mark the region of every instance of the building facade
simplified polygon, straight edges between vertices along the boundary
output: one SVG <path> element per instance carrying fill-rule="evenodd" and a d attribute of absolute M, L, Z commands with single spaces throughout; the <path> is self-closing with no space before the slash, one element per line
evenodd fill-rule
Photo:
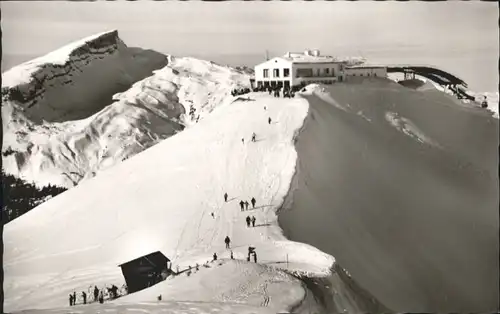
<path fill-rule="evenodd" d="M 287 88 L 314 83 L 330 84 L 346 80 L 349 76 L 382 77 L 387 77 L 387 69 L 383 66 L 347 66 L 346 62 L 338 60 L 330 56 L 321 56 L 319 50 L 307 50 L 303 53 L 287 53 L 283 56 L 274 58 L 255 66 L 255 78 L 252 84 L 256 87 L 282 87 Z"/>
<path fill-rule="evenodd" d="M 383 66 L 382 66 L 357 65 L 359 66 L 355 66 L 347 67 L 345 69 L 345 75 L 347 79 L 350 77 L 380 77 L 384 78 L 387 77 L 387 67 Z"/>
<path fill-rule="evenodd" d="M 321 83 L 330 84 L 334 82 L 344 80 L 344 64 L 331 57 L 325 56 L 320 56 L 319 50 L 307 51 L 303 53 L 288 53 L 283 56 L 274 58 L 255 66 L 255 83 L 256 87 L 282 87 L 289 88 L 293 86 L 306 85 L 310 83 Z"/>

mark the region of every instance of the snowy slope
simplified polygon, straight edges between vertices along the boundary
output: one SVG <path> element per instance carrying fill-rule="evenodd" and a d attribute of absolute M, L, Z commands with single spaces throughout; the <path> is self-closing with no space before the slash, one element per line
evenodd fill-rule
<path fill-rule="evenodd" d="M 195 122 L 197 118 L 201 119 L 218 105 L 232 100 L 230 93 L 232 88 L 249 84 L 248 75 L 234 69 L 219 66 L 210 62 L 189 58 L 175 58 L 170 56 L 168 65 L 160 70 L 156 70 L 153 75 L 138 82 L 124 92 L 115 94 L 106 107 L 91 116 L 84 119 L 61 122 L 49 122 L 37 123 L 22 112 L 17 103 L 8 102 L 2 110 L 4 124 L 3 163 L 6 172 L 21 177 L 38 185 L 54 184 L 66 187 L 70 187 L 85 179 L 92 177 L 101 171 L 147 148 L 172 135 Z M 194 110 L 194 115 L 189 115 L 191 106 Z M 11 149 L 14 153 L 6 154 Z"/>
<path fill-rule="evenodd" d="M 286 240 L 277 224 L 276 212 L 288 191 L 295 168 L 297 154 L 293 145 L 293 137 L 302 125 L 308 109 L 308 103 L 302 99 L 277 99 L 261 94 L 251 94 L 252 100 L 223 104 L 197 124 L 113 167 L 46 202 L 5 226 L 4 237 L 5 306 L 8 311 L 33 308 L 52 308 L 66 305 L 68 292 L 86 290 L 89 285 L 122 284 L 123 280 L 118 264 L 159 249 L 173 261 L 173 268 L 206 263 L 215 251 L 222 258 L 228 258 L 229 253 L 224 247 L 224 236 L 230 235 L 235 259 L 245 259 L 248 245 L 255 246 L 261 264 L 303 274 L 328 274 L 334 258 L 310 246 Z M 257 209 L 242 213 L 237 203 L 240 199 L 248 200 L 253 196 L 257 201 Z M 168 302 L 173 283 L 166 282 L 156 288 L 155 293 L 165 290 L 164 300 Z M 248 291 L 241 287 L 250 279 L 243 275 L 234 277 L 234 286 L 237 291 Z M 204 290 L 209 295 L 196 297 L 205 301 L 221 301 L 208 285 Z M 243 274 L 249 271 L 271 271 L 267 268 L 260 270 L 241 263 L 231 266 L 240 269 Z M 257 220 L 256 228 L 246 228 L 245 216 L 254 214 Z M 241 294 L 233 292 L 225 302 L 241 300 Z M 257 133 L 257 143 L 249 142 L 252 131 Z M 229 194 L 229 202 L 225 203 L 222 197 L 225 191 Z M 297 292 L 291 291 L 290 299 L 298 298 Z M 150 296 L 145 292 L 143 301 L 152 301 Z M 267 124 L 267 117 L 272 117 L 273 123 Z M 229 270 L 237 274 L 240 270 Z"/>

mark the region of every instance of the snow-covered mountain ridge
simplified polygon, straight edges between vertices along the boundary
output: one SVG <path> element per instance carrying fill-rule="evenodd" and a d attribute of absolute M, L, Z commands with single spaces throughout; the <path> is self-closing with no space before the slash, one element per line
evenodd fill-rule
<path fill-rule="evenodd" d="M 2 74 L 2 102 L 16 104 L 27 118 L 37 123 L 44 121 L 57 122 L 85 118 L 109 104 L 109 100 L 112 94 L 124 90 L 134 82 L 150 75 L 152 70 L 160 68 L 167 64 L 167 57 L 157 52 L 127 47 L 118 35 L 118 31 L 114 30 L 91 36 L 67 45 L 48 54 L 14 67 Z"/>
<path fill-rule="evenodd" d="M 15 67 L 3 74 L 5 85 L 3 89 L 4 104 L 2 111 L 4 137 L 3 148 L 3 162 L 6 173 L 12 174 L 41 186 L 52 184 L 69 187 L 153 145 L 201 119 L 218 105 L 232 100 L 230 89 L 248 85 L 249 75 L 235 69 L 219 66 L 211 62 L 188 58 L 177 58 L 154 53 L 157 55 L 132 56 L 130 69 L 121 55 L 127 55 L 128 49 L 114 31 L 91 37 L 70 45 L 48 55 Z M 132 85 L 127 91 L 109 94 L 116 88 L 106 88 L 124 79 Z M 86 96 L 107 99 L 104 106 L 95 107 L 95 102 Z M 107 75 L 110 66 L 120 71 Z M 107 74 L 106 80 L 96 79 L 97 75 Z M 71 84 L 58 84 L 66 80 L 74 80 Z M 82 76 L 87 79 L 78 81 Z M 135 71 L 140 68 L 139 74 Z"/>
<path fill-rule="evenodd" d="M 216 252 L 220 259 L 229 259 L 229 252 L 224 245 L 224 237 L 229 235 L 236 262 L 227 268 L 231 273 L 220 287 L 215 273 L 211 280 L 204 279 L 212 273 L 204 270 L 186 279 L 184 275 L 173 278 L 122 301 L 134 303 L 155 301 L 159 293 L 167 303 L 171 297 L 216 302 L 237 302 L 262 307 L 262 313 L 269 313 L 260 296 L 269 296 L 267 303 L 275 310 L 286 309 L 311 295 L 303 285 L 275 268 L 302 274 L 327 275 L 335 259 L 311 246 L 287 240 L 278 225 L 276 213 L 289 189 L 297 158 L 293 139 L 307 114 L 308 104 L 304 99 L 277 99 L 264 94 L 249 94 L 251 101 L 232 101 L 221 105 L 197 124 L 179 133 L 36 207 L 31 211 L 6 225 L 4 232 L 5 252 L 4 256 L 6 307 L 8 311 L 54 308 L 66 305 L 68 292 L 85 290 L 89 285 L 122 284 L 124 280 L 117 265 L 158 249 L 173 261 L 173 270 L 178 266 L 182 269 L 199 264 L 201 268 Z M 238 206 L 239 199 L 248 200 L 253 196 L 257 199 L 256 207 L 242 212 Z M 260 265 L 246 262 L 248 246 L 256 247 Z M 256 227 L 247 227 L 244 220 L 248 214 L 257 218 Z M 226 272 L 210 262 L 209 266 L 218 274 Z M 257 142 L 250 142 L 252 131 L 257 133 Z M 224 190 L 230 195 L 226 203 L 223 198 Z M 269 124 L 267 118 L 272 117 L 275 123 Z"/>

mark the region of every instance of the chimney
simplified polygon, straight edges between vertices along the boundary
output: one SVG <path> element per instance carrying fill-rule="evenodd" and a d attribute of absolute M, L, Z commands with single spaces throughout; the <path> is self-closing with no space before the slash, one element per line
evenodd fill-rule
<path fill-rule="evenodd" d="M 313 56 L 319 57 L 320 55 L 320 51 L 318 49 L 314 49 L 316 50 L 313 50 Z"/>

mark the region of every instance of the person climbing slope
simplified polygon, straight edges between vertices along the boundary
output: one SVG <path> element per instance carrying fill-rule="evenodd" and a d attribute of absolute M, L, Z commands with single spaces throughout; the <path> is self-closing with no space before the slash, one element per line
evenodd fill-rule
<path fill-rule="evenodd" d="M 225 192 L 224 197 L 225 202 L 227 202 L 228 198 L 228 194 L 226 193 Z"/>
<path fill-rule="evenodd" d="M 230 249 L 230 240 L 229 236 L 226 236 L 225 240 L 224 240 L 226 245 L 226 249 Z"/>
<path fill-rule="evenodd" d="M 241 210 L 242 212 L 244 209 L 244 202 L 241 200 L 239 204 L 240 204 Z"/>
<path fill-rule="evenodd" d="M 73 294 L 73 305 L 76 305 L 76 299 L 77 301 L 76 296 L 76 291 L 74 291 Z"/>
<path fill-rule="evenodd" d="M 249 205 L 248 201 L 245 201 L 245 210 L 248 210 Z"/>
<path fill-rule="evenodd" d="M 82 293 L 83 304 L 86 304 L 87 296 L 87 295 L 83 290 Z"/>
<path fill-rule="evenodd" d="M 254 209 L 255 207 L 256 201 L 254 197 L 252 197 L 251 202 Z"/>
<path fill-rule="evenodd" d="M 71 294 L 69 294 L 69 300 L 70 306 L 73 306 L 73 295 Z"/>
<path fill-rule="evenodd" d="M 248 216 L 246 218 L 247 227 L 250 227 L 251 218 Z"/>

